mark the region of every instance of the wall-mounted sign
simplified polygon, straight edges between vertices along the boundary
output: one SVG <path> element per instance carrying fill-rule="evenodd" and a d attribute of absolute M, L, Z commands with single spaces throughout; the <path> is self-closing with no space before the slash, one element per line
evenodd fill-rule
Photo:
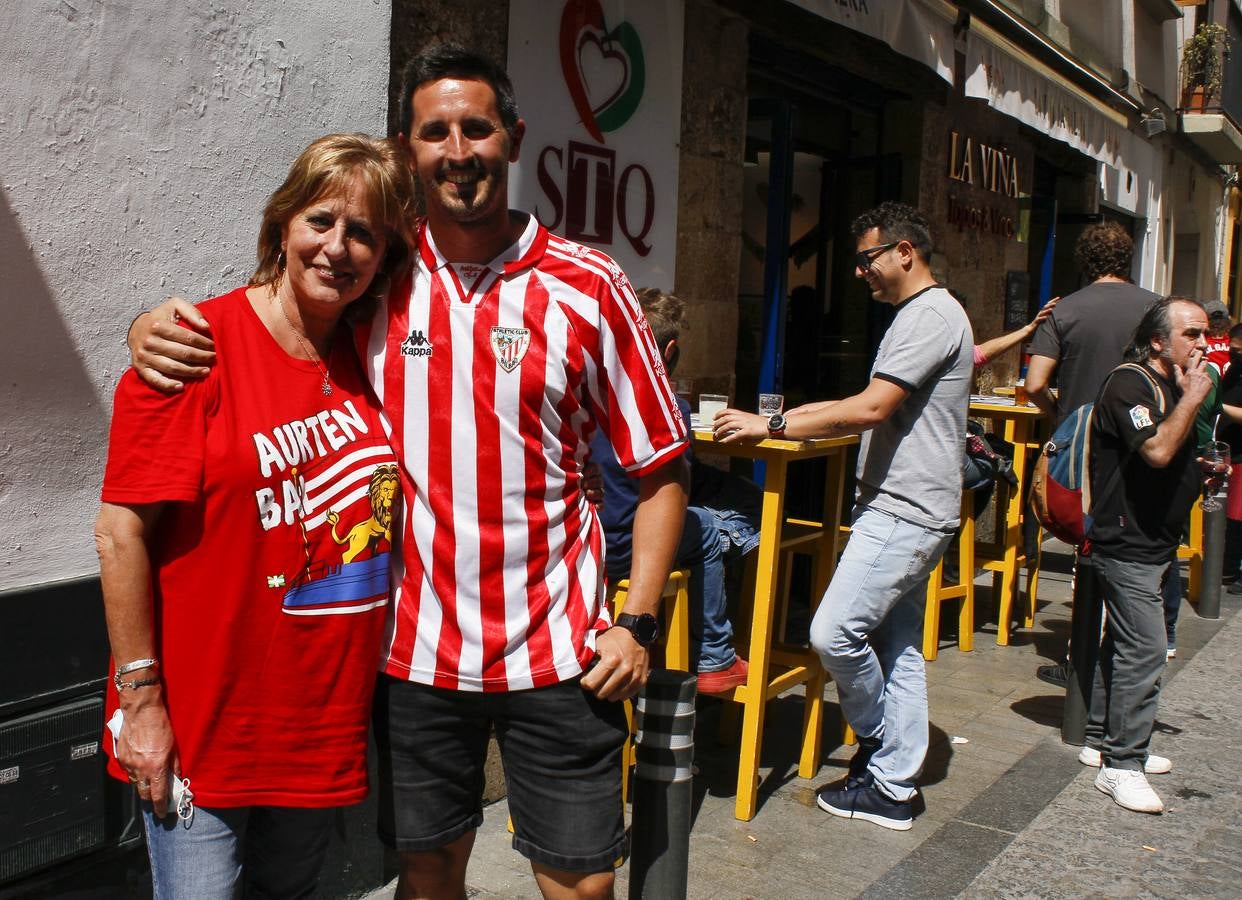
<path fill-rule="evenodd" d="M 637 3 L 608 0 L 510 0 L 509 71 L 527 127 L 519 162 L 512 167 L 510 190 L 516 207 L 532 211 L 546 227 L 571 239 L 600 248 L 615 258 L 635 285 L 672 289 L 675 271 L 683 16 L 683 0 Z"/>
<path fill-rule="evenodd" d="M 952 129 L 949 136 L 948 177 L 952 183 L 971 186 L 978 191 L 968 191 L 957 187 L 948 194 L 947 222 L 961 230 L 969 230 L 1004 238 L 1024 240 L 1020 233 L 1016 202 L 1021 196 L 1017 155 L 1005 149 Z"/>

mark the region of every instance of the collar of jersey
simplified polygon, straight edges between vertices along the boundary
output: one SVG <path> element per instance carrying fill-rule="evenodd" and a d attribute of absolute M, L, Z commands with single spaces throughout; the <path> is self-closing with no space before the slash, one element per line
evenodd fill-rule
<path fill-rule="evenodd" d="M 527 225 L 517 240 L 484 266 L 497 274 L 512 274 L 534 266 L 539 262 L 545 252 L 548 240 L 548 232 L 538 221 L 534 215 L 511 211 L 513 215 L 527 215 Z M 449 264 L 448 260 L 440 253 L 427 222 L 425 218 L 420 222 L 418 231 L 420 255 L 424 264 L 430 272 L 435 272 Z"/>

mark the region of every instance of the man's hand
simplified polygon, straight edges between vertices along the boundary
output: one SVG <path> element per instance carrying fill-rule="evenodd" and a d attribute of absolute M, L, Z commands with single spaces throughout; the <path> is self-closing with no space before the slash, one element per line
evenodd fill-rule
<path fill-rule="evenodd" d="M 180 777 L 180 763 L 176 756 L 172 729 L 162 699 L 127 707 L 117 743 L 117 761 L 128 774 L 141 799 L 151 801 L 155 815 L 161 818 L 166 814 L 171 793 L 169 771 Z"/>
<path fill-rule="evenodd" d="M 127 339 L 134 367 L 140 377 L 155 389 L 168 393 L 183 391 L 185 381 L 205 377 L 215 362 L 214 343 L 208 335 L 211 327 L 193 305 L 180 298 L 172 297 L 150 312 L 142 314 L 131 324 Z M 180 321 L 191 327 L 183 327 Z"/>
<path fill-rule="evenodd" d="M 769 437 L 767 417 L 729 408 L 717 413 L 713 421 L 714 439 L 721 443 L 740 443 L 761 441 Z"/>
<path fill-rule="evenodd" d="M 1177 383 L 1184 397 L 1197 405 L 1205 399 L 1212 390 L 1213 384 L 1210 376 L 1207 371 L 1207 358 L 1204 352 L 1196 348 L 1191 351 L 1186 370 L 1173 366 Z"/>
<path fill-rule="evenodd" d="M 650 655 L 648 650 L 638 643 L 628 629 L 614 626 L 598 636 L 596 642 L 598 659 L 594 665 L 581 680 L 582 688 L 591 691 L 599 700 L 616 702 L 631 698 L 645 685 L 650 670 Z"/>
<path fill-rule="evenodd" d="M 583 474 L 583 490 L 586 500 L 595 506 L 599 506 L 604 501 L 604 484 L 601 465 L 593 462 L 585 466 Z"/>

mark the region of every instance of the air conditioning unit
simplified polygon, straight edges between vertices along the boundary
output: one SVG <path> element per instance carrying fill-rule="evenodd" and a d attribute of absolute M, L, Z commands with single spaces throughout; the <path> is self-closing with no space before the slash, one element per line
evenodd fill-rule
<path fill-rule="evenodd" d="M 0 884 L 98 849 L 107 841 L 105 809 L 105 757 L 102 747 L 103 698 L 98 693 L 0 722 Z"/>

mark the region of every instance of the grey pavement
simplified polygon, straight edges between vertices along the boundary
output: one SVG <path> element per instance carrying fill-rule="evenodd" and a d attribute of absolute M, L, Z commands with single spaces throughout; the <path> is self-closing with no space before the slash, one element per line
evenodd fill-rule
<path fill-rule="evenodd" d="M 1190 605 L 1183 605 L 1177 652 L 1165 680 L 1153 749 L 1174 759 L 1174 773 L 1152 778 L 1168 809 L 1162 817 L 1125 812 L 1092 786 L 1093 772 L 1076 762 L 1077 749 L 1060 742 L 1061 693 L 1033 677 L 1037 665 L 1060 659 L 1069 618 L 1069 557 L 1063 546 L 1049 543 L 1041 578 L 1036 626 L 1016 631 L 1010 647 L 996 646 L 989 577 L 978 579 L 975 649 L 967 654 L 955 649 L 953 604 L 946 605 L 939 658 L 928 665 L 932 744 L 920 785 L 925 807 L 909 833 L 827 816 L 815 806 L 816 790 L 842 777 L 853 748 L 843 746 L 834 687 L 827 687 L 824 765 L 812 780 L 797 777 L 797 750 L 801 697 L 787 696 L 770 704 L 762 756 L 759 810 L 750 823 L 733 819 L 737 749 L 716 739 L 721 701 L 700 699 L 696 745 L 695 814 L 690 846 L 689 898 L 981 897 L 1133 897 L 1242 896 L 1242 796 L 1230 765 L 1242 744 L 1242 723 L 1237 714 L 1242 687 L 1242 621 L 1234 615 L 1240 598 L 1223 595 L 1221 620 L 1200 619 Z M 469 897 L 538 898 L 527 862 L 511 849 L 504 800 L 487 808 L 468 871 Z M 628 895 L 628 866 L 618 871 L 617 896 Z M 369 895 L 376 900 L 393 895 L 391 885 Z"/>

